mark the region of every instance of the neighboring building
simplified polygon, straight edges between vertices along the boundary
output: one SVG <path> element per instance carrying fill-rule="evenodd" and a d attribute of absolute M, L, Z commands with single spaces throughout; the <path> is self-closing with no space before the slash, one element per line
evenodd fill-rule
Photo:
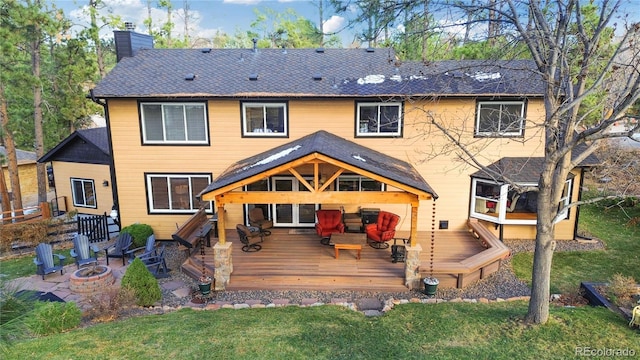
<path fill-rule="evenodd" d="M 381 208 L 401 215 L 401 230 L 430 231 L 432 224 L 431 197 L 437 197 L 436 220 L 440 231 L 465 229 L 468 218 L 481 219 L 492 232 L 505 238 L 533 238 L 535 234 L 535 192 L 518 195 L 502 181 L 501 173 L 525 185 L 536 185 L 539 158 L 544 152 L 544 133 L 536 125 L 544 121 L 543 84 L 530 61 L 481 61 L 399 62 L 392 49 L 138 49 L 132 52 L 133 38 L 129 39 L 125 53 L 115 68 L 90 92 L 93 100 L 105 106 L 114 164 L 119 211 L 123 226 L 137 221 L 151 225 L 159 239 L 170 239 L 174 230 L 203 204 L 211 212 L 225 213 L 222 223 L 228 229 L 246 221 L 248 209 L 260 205 L 279 227 L 313 227 L 315 209 L 327 204 L 342 205 L 347 213 L 362 208 Z M 499 173 L 486 174 L 460 160 L 466 157 L 435 124 L 442 124 L 452 138 L 460 141 L 483 165 L 492 165 Z M 578 213 L 572 209 L 556 226 L 557 239 L 574 239 Z M 577 167 L 566 181 L 567 192 L 561 203 L 579 199 L 582 170 Z M 313 143 L 312 136 L 319 136 L 323 145 L 338 148 L 325 150 Z M 141 34 L 116 32 L 117 40 Z M 297 149 L 312 149 L 298 157 Z M 371 193 L 367 198 L 353 192 Z M 383 163 L 371 164 L 375 158 Z"/>
<path fill-rule="evenodd" d="M 20 187 L 22 198 L 23 206 L 26 207 L 34 206 L 38 205 L 38 192 L 37 171 L 36 167 L 37 163 L 37 155 L 33 152 L 16 149 L 16 153 L 18 165 L 18 172 L 20 180 Z M 1 167 L 9 193 L 11 193 L 11 184 L 9 174 L 8 165 L 6 162 L 6 150 L 4 146 L 0 146 L 0 155 L 4 156 L 5 162 Z"/>
<path fill-rule="evenodd" d="M 38 161 L 42 163 L 51 163 L 59 209 L 68 211 L 77 210 L 79 214 L 88 214 L 97 215 L 105 213 L 109 214 L 113 206 L 112 176 L 110 171 L 111 153 L 109 149 L 107 129 L 103 127 L 75 131 L 43 156 Z"/>

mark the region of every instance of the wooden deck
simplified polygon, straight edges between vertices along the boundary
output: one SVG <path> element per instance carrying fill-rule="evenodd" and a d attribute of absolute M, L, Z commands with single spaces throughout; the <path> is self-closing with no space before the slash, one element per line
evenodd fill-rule
<path fill-rule="evenodd" d="M 272 290 L 352 290 L 402 292 L 408 290 L 404 284 L 404 263 L 391 263 L 391 248 L 378 250 L 363 244 L 361 254 L 361 260 L 356 260 L 356 250 L 341 250 L 339 259 L 335 258 L 334 247 L 320 244 L 320 239 L 314 232 L 291 234 L 288 229 L 274 229 L 271 236 L 263 242 L 261 251 L 249 253 L 241 251 L 241 244 L 235 231 L 227 230 L 227 240 L 232 242 L 233 271 L 227 290 L 267 289 Z M 434 262 L 454 262 L 461 261 L 484 250 L 483 246 L 467 232 L 446 231 L 436 233 Z M 201 257 L 197 249 L 183 267 L 184 271 L 195 277 L 201 272 Z M 421 260 L 428 263 L 430 256 L 430 232 L 420 232 L 418 236 L 422 247 Z M 439 283 L 443 287 L 456 287 L 456 278 L 444 276 Z M 213 248 L 206 248 L 205 262 L 210 270 L 213 263 Z M 400 231 L 396 236 L 403 237 Z M 212 246 L 216 240 L 212 238 Z"/>

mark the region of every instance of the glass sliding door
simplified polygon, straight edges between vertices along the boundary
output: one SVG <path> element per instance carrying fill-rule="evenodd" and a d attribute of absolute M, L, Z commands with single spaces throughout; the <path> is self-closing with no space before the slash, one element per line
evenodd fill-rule
<path fill-rule="evenodd" d="M 317 204 L 274 204 L 274 225 L 279 226 L 302 227 L 312 226 L 315 222 L 315 211 L 317 208 Z M 274 177 L 272 180 L 272 187 L 273 191 L 283 192 L 292 191 L 307 191 L 309 190 L 294 177 Z"/>

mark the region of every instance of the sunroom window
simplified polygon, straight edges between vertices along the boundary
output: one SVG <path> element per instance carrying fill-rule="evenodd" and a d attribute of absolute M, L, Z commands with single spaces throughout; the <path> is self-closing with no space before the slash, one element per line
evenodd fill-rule
<path fill-rule="evenodd" d="M 524 101 L 479 101 L 477 104 L 477 115 L 475 133 L 478 136 L 496 137 L 511 136 L 523 136 L 524 132 L 524 127 L 525 105 Z"/>
<path fill-rule="evenodd" d="M 143 140 L 143 144 L 208 144 L 208 131 L 206 111 L 206 107 L 204 103 L 143 103 L 140 105 L 141 113 Z"/>
<path fill-rule="evenodd" d="M 275 136 L 280 137 L 284 137 L 288 136 L 287 111 L 287 103 L 253 103 L 247 102 L 242 104 L 243 136 L 271 137 Z"/>
<path fill-rule="evenodd" d="M 197 194 L 208 186 L 211 181 L 211 176 L 208 174 L 197 175 L 175 174 L 146 174 L 148 206 L 150 213 L 192 213 L 198 210 L 202 204 L 208 212 L 213 208 L 211 202 L 206 202 L 202 203 L 197 199 Z"/>
<path fill-rule="evenodd" d="M 363 102 L 357 104 L 356 125 L 356 130 L 357 136 L 363 137 L 368 136 L 400 136 L 402 128 L 402 104 L 399 102 Z"/>

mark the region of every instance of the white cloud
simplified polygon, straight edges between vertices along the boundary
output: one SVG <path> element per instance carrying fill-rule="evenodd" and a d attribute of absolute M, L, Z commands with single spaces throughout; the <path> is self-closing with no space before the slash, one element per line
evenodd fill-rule
<path fill-rule="evenodd" d="M 338 15 L 333 15 L 332 17 L 327 20 L 323 23 L 323 30 L 325 34 L 329 33 L 333 33 L 341 30 L 345 27 L 344 26 L 346 20 L 344 17 L 336 16 Z"/>

